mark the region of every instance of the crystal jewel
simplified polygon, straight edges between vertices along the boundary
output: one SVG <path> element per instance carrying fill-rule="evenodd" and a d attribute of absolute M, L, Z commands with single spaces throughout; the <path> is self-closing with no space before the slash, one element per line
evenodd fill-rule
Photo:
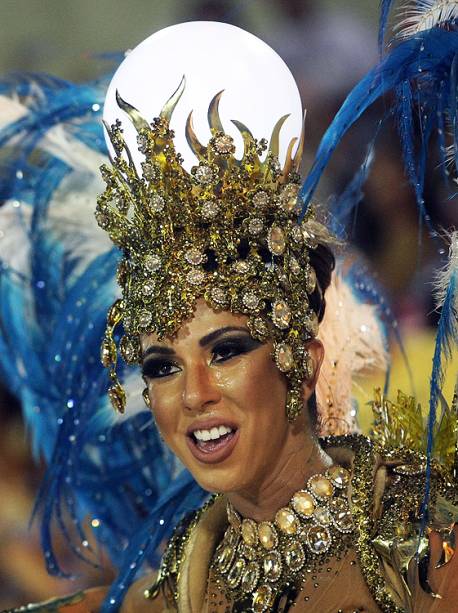
<path fill-rule="evenodd" d="M 335 486 L 339 488 L 343 488 L 347 486 L 350 479 L 350 475 L 349 471 L 339 465 L 335 465 L 327 470 L 327 475 Z"/>
<path fill-rule="evenodd" d="M 161 170 L 159 165 L 145 162 L 142 163 L 143 175 L 148 181 L 154 182 L 159 180 L 161 174 Z"/>
<path fill-rule="evenodd" d="M 120 345 L 121 353 L 123 357 L 127 363 L 131 363 L 139 358 L 138 352 L 134 343 L 131 339 L 126 336 L 122 337 Z"/>
<path fill-rule="evenodd" d="M 202 217 L 206 220 L 211 220 L 215 218 L 218 214 L 219 210 L 219 206 L 217 202 L 212 200 L 208 200 L 203 203 L 201 207 L 201 211 Z"/>
<path fill-rule="evenodd" d="M 124 413 L 125 409 L 126 399 L 126 395 L 123 388 L 118 384 L 113 384 L 108 390 L 108 395 L 112 404 L 116 409 L 120 413 Z"/>
<path fill-rule="evenodd" d="M 256 309 L 259 305 L 260 299 L 256 293 L 250 290 L 246 292 L 245 292 L 243 296 L 243 302 L 246 307 L 252 310 Z"/>
<path fill-rule="evenodd" d="M 320 500 L 327 500 L 332 497 L 334 490 L 333 486 L 331 482 L 327 477 L 320 475 L 313 475 L 308 481 L 307 485 L 308 489 L 312 492 L 315 497 Z"/>
<path fill-rule="evenodd" d="M 234 563 L 231 568 L 228 574 L 227 579 L 228 584 L 232 589 L 236 587 L 240 583 L 242 575 L 246 565 L 246 562 L 242 558 L 238 558 Z"/>
<path fill-rule="evenodd" d="M 295 534 L 297 532 L 299 525 L 297 518 L 293 511 L 288 507 L 284 507 L 278 511 L 275 517 L 275 522 L 278 527 L 284 534 L 291 535 Z"/>
<path fill-rule="evenodd" d="M 303 239 L 303 236 L 300 227 L 295 224 L 291 227 L 290 231 L 290 235 L 293 241 L 298 244 L 298 245 L 302 243 Z"/>
<path fill-rule="evenodd" d="M 262 613 L 271 609 L 273 597 L 272 596 L 272 588 L 268 585 L 261 585 L 256 591 L 254 595 L 252 604 L 254 613 Z"/>
<path fill-rule="evenodd" d="M 300 515 L 307 518 L 313 515 L 315 508 L 315 503 L 314 499 L 311 494 L 305 491 L 299 491 L 294 494 L 292 501 L 292 505 L 295 511 Z"/>
<path fill-rule="evenodd" d="M 319 507 L 315 510 L 314 515 L 314 517 L 318 524 L 322 526 L 328 526 L 331 522 L 332 518 L 331 517 L 330 511 L 325 507 Z"/>
<path fill-rule="evenodd" d="M 163 197 L 159 194 L 153 194 L 150 200 L 150 207 L 153 212 L 158 213 L 163 211 L 165 205 L 165 201 Z"/>
<path fill-rule="evenodd" d="M 278 543 L 278 538 L 275 527 L 271 522 L 261 522 L 258 527 L 258 534 L 259 540 L 261 544 L 264 549 L 268 550 L 272 549 L 276 547 Z"/>
<path fill-rule="evenodd" d="M 202 270 L 198 269 L 194 269 L 190 271 L 189 271 L 187 275 L 187 281 L 192 285 L 200 285 L 203 281 L 205 277 L 204 273 Z"/>
<path fill-rule="evenodd" d="M 153 294 L 155 288 L 155 284 L 153 280 L 148 280 L 143 284 L 142 289 L 142 293 L 145 299 L 146 298 L 150 298 Z"/>
<path fill-rule="evenodd" d="M 301 269 L 301 268 L 297 260 L 294 256 L 291 256 L 290 259 L 289 263 L 289 267 L 291 271 L 294 275 L 298 275 L 300 273 Z"/>
<path fill-rule="evenodd" d="M 251 593 L 255 589 L 259 579 L 260 573 L 259 568 L 256 562 L 250 562 L 246 567 L 241 580 L 241 588 L 244 593 Z"/>
<path fill-rule="evenodd" d="M 263 571 L 265 579 L 270 582 L 275 582 L 280 578 L 282 570 L 282 564 L 281 557 L 279 553 L 274 551 L 265 555 L 263 559 Z"/>
<path fill-rule="evenodd" d="M 313 553 L 318 554 L 326 552 L 329 548 L 331 543 L 331 537 L 329 531 L 326 527 L 318 526 L 312 526 L 308 529 L 306 538 L 308 547 Z"/>
<path fill-rule="evenodd" d="M 233 140 L 231 136 L 224 134 L 215 138 L 214 143 L 214 147 L 217 153 L 224 155 L 225 154 L 230 154 L 234 152 L 235 148 L 233 144 Z"/>
<path fill-rule="evenodd" d="M 254 218 L 249 220 L 248 227 L 249 231 L 251 234 L 256 236 L 262 232 L 264 225 L 263 220 L 258 218 Z"/>
<path fill-rule="evenodd" d="M 242 541 L 239 545 L 238 551 L 240 555 L 241 555 L 245 558 L 250 561 L 254 560 L 256 557 L 256 551 L 255 547 L 248 545 L 244 542 Z"/>
<path fill-rule="evenodd" d="M 264 207 L 268 205 L 269 201 L 269 196 L 267 192 L 263 191 L 260 191 L 253 195 L 252 201 L 254 205 L 260 207 Z"/>
<path fill-rule="evenodd" d="M 305 322 L 307 330 L 310 334 L 310 335 L 314 337 L 317 335 L 319 326 L 318 318 L 315 312 L 310 309 L 305 319 Z"/>
<path fill-rule="evenodd" d="M 227 293 L 223 288 L 219 287 L 214 287 L 211 291 L 211 296 L 214 301 L 218 304 L 222 305 L 226 303 L 227 301 Z"/>
<path fill-rule="evenodd" d="M 254 320 L 253 325 L 256 332 L 262 336 L 267 334 L 268 332 L 268 327 L 266 323 L 263 318 L 257 316 Z"/>
<path fill-rule="evenodd" d="M 214 177 L 213 171 L 211 167 L 204 165 L 202 165 L 195 168 L 194 176 L 199 183 L 204 185 L 208 184 L 212 182 Z"/>
<path fill-rule="evenodd" d="M 161 260 L 159 256 L 153 254 L 149 254 L 145 256 L 144 261 L 144 266 L 147 271 L 153 273 L 151 272 L 156 272 L 161 266 Z"/>
<path fill-rule="evenodd" d="M 139 326 L 143 328 L 146 328 L 151 322 L 152 317 L 151 312 L 145 309 L 140 312 L 138 322 Z"/>
<path fill-rule="evenodd" d="M 217 563 L 219 568 L 223 573 L 227 571 L 231 565 L 233 559 L 235 554 L 235 550 L 233 546 L 227 545 L 222 548 L 217 558 Z"/>
<path fill-rule="evenodd" d="M 280 343 L 276 348 L 275 357 L 277 366 L 281 372 L 288 372 L 293 368 L 295 363 L 293 353 L 291 346 L 286 343 Z"/>
<path fill-rule="evenodd" d="M 248 545 L 252 546 L 256 544 L 258 539 L 257 532 L 257 523 L 250 519 L 243 519 L 242 524 L 241 531 L 244 542 Z"/>
<path fill-rule="evenodd" d="M 346 501 L 341 498 L 337 498 L 330 501 L 329 508 L 333 516 L 334 524 L 340 532 L 350 532 L 353 528 L 353 524 L 350 510 Z"/>
<path fill-rule="evenodd" d="M 283 254 L 285 250 L 286 246 L 286 241 L 285 236 L 283 231 L 280 227 L 273 225 L 270 230 L 268 237 L 268 245 L 269 249 L 274 255 L 279 256 Z"/>
<path fill-rule="evenodd" d="M 303 548 L 299 542 L 294 542 L 288 548 L 285 553 L 285 562 L 288 567 L 292 570 L 298 571 L 303 565 L 305 561 L 305 556 Z"/>
<path fill-rule="evenodd" d="M 287 329 L 290 324 L 292 315 L 291 310 L 289 306 L 284 300 L 278 300 L 274 302 L 272 310 L 272 318 L 274 323 L 278 328 L 283 329 Z"/>
<path fill-rule="evenodd" d="M 206 259 L 205 255 L 197 248 L 190 248 L 185 254 L 185 259 L 189 264 L 194 265 L 198 265 L 204 262 Z"/>
<path fill-rule="evenodd" d="M 299 189 L 299 186 L 296 184 L 287 184 L 283 189 L 280 195 L 279 201 L 281 208 L 288 212 L 292 212 L 296 206 Z"/>
<path fill-rule="evenodd" d="M 243 260 L 236 261 L 233 265 L 234 270 L 239 274 L 247 274 L 250 270 L 250 265 L 247 261 Z"/>

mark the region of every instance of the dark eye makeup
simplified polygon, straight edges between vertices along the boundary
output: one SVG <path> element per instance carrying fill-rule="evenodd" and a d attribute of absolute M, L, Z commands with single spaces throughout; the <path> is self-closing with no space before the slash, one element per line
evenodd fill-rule
<path fill-rule="evenodd" d="M 259 347 L 262 343 L 252 338 L 249 334 L 241 333 L 237 334 L 228 334 L 216 340 L 211 347 L 211 364 L 216 364 L 223 363 L 237 356 L 248 353 Z M 144 378 L 151 379 L 157 379 L 167 377 L 181 370 L 180 366 L 171 357 L 161 356 L 154 357 L 154 354 L 144 361 L 142 368 L 142 374 Z"/>

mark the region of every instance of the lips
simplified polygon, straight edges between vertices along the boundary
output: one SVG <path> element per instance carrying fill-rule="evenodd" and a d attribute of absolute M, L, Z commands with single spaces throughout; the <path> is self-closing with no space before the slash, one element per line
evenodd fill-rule
<path fill-rule="evenodd" d="M 186 438 L 188 446 L 193 456 L 198 460 L 204 463 L 212 464 L 221 462 L 227 459 L 231 454 L 238 440 L 239 434 L 239 430 L 236 425 L 230 422 L 219 419 L 213 419 L 194 424 L 188 429 Z"/>

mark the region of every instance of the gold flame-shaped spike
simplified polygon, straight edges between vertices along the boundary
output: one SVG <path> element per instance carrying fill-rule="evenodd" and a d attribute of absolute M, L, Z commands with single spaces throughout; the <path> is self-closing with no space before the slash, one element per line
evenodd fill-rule
<path fill-rule="evenodd" d="M 148 129 L 149 125 L 145 118 L 141 115 L 137 109 L 123 99 L 116 89 L 116 101 L 118 105 L 130 118 L 138 133 L 143 129 Z"/>
<path fill-rule="evenodd" d="M 296 172 L 298 172 L 302 159 L 305 137 L 305 128 L 306 114 L 306 110 L 304 110 L 303 120 L 301 133 L 299 143 L 296 152 L 292 161 L 292 169 Z"/>
<path fill-rule="evenodd" d="M 292 157 L 292 153 L 294 146 L 298 140 L 295 136 L 291 140 L 288 146 L 284 167 L 282 173 L 285 180 L 293 169 L 295 170 L 293 161 Z"/>
<path fill-rule="evenodd" d="M 219 115 L 219 103 L 224 90 L 220 90 L 213 98 L 209 105 L 207 117 L 208 117 L 208 122 L 213 136 L 217 132 L 225 132 Z"/>
<path fill-rule="evenodd" d="M 286 114 L 279 119 L 273 128 L 270 140 L 268 149 L 271 154 L 277 157 L 279 156 L 279 141 L 280 131 L 283 125 L 286 120 L 290 115 Z"/>
<path fill-rule="evenodd" d="M 196 135 L 193 126 L 193 111 L 191 111 L 188 116 L 186 123 L 185 133 L 186 139 L 190 148 L 199 160 L 205 160 L 207 152 L 207 148 L 201 144 Z"/>
<path fill-rule="evenodd" d="M 165 104 L 161 110 L 160 117 L 170 122 L 173 113 L 175 108 L 179 101 L 184 91 L 186 84 L 186 79 L 184 74 L 179 85 L 175 91 Z"/>
<path fill-rule="evenodd" d="M 255 167 L 261 168 L 261 164 L 258 156 L 255 152 L 256 142 L 251 132 L 246 125 L 241 122 L 237 120 L 231 120 L 233 124 L 237 127 L 242 136 L 244 144 L 244 152 L 243 157 L 240 164 L 246 164 L 249 158 L 249 163 Z"/>

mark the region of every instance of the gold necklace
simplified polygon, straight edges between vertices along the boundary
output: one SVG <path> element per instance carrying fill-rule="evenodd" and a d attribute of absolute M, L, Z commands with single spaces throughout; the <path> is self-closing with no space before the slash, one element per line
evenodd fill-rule
<path fill-rule="evenodd" d="M 218 580 L 227 594 L 234 602 L 250 599 L 253 611 L 260 613 L 271 609 L 277 596 L 297 581 L 307 567 L 326 557 L 338 540 L 351 533 L 354 528 L 346 494 L 350 478 L 349 471 L 335 464 L 323 474 L 316 474 L 309 478 L 304 489 L 297 491 L 286 506 L 278 510 L 273 521 L 256 522 L 251 519 L 242 519 L 231 503 L 226 503 L 229 525 L 214 555 L 212 566 Z"/>

